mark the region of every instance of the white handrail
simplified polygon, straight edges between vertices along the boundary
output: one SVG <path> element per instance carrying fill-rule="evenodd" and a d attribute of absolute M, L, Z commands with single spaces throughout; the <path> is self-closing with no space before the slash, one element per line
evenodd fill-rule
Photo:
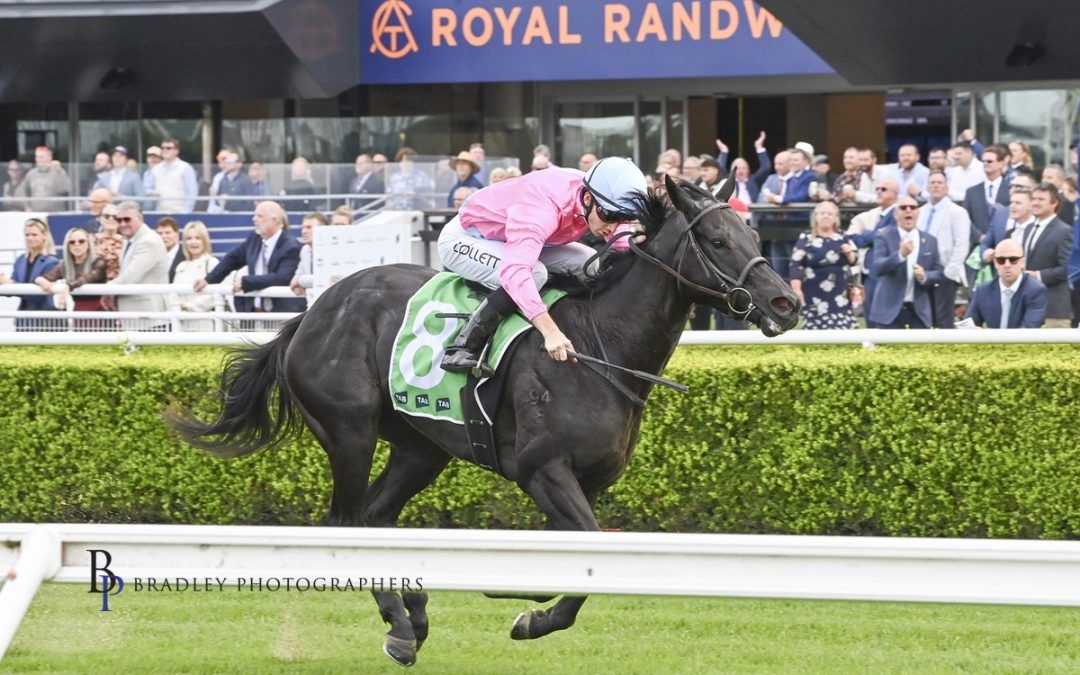
<path fill-rule="evenodd" d="M 952 330 L 928 329 L 895 330 L 885 329 L 858 329 L 854 330 L 794 330 L 772 338 L 766 337 L 756 330 L 710 331 L 684 331 L 680 339 L 680 345 L 859 345 L 870 347 L 880 344 L 1029 344 L 1080 343 L 1080 329 L 956 329 Z"/>
<path fill-rule="evenodd" d="M 86 284 L 70 292 L 75 296 L 126 295 L 168 295 L 172 294 L 185 295 L 197 294 L 190 284 L 122 284 L 108 283 L 106 284 Z M 221 295 L 250 297 L 293 298 L 297 297 L 288 286 L 274 286 L 260 290 L 234 293 L 232 286 L 224 284 L 207 285 L 200 293 L 208 295 L 212 294 Z M 0 284 L 0 295 L 20 295 L 33 296 L 50 295 L 35 284 L 25 283 Z"/>
<path fill-rule="evenodd" d="M 917 330 L 897 331 L 875 329 L 844 331 L 794 331 L 778 338 L 767 338 L 755 331 L 685 331 L 679 345 L 860 345 L 866 349 L 880 344 L 1080 344 L 1080 330 L 1063 329 L 967 330 Z M 259 345 L 275 338 L 275 332 L 145 332 L 128 330 L 121 332 L 0 332 L 0 345 L 123 345 L 132 347 L 163 345 L 211 346 Z M 285 313 L 230 314 L 226 313 L 164 313 L 172 318 L 185 319 L 197 318 L 278 320 L 292 316 Z M 42 312 L 38 318 L 66 318 L 66 314 Z M 101 312 L 91 318 L 118 318 L 117 312 Z M 133 318 L 146 318 L 148 314 L 135 312 Z"/>

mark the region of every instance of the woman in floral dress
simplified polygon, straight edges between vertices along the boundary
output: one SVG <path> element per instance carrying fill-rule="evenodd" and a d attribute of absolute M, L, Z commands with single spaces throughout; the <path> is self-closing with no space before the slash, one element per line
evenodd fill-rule
<path fill-rule="evenodd" d="M 800 235 L 792 254 L 790 270 L 792 288 L 803 302 L 804 329 L 853 329 L 857 327 L 849 299 L 846 270 L 857 261 L 856 247 L 848 238 L 839 232 L 840 215 L 838 207 L 833 202 L 821 202 L 814 210 L 811 216 L 811 232 Z"/>

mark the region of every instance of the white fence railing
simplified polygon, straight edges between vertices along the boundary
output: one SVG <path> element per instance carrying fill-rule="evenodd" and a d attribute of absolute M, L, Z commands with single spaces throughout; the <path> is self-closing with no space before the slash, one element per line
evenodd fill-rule
<path fill-rule="evenodd" d="M 960 330 L 918 330 L 898 331 L 872 329 L 845 331 L 795 331 L 776 338 L 767 338 L 755 331 L 684 331 L 679 345 L 860 345 L 865 348 L 888 344 L 1071 344 L 1080 343 L 1080 330 L 1072 329 Z M 275 333 L 268 330 L 236 332 L 147 332 L 129 331 L 107 332 L 0 332 L 0 345 L 121 345 L 131 347 L 163 345 L 218 346 L 259 345 L 274 339 Z M 259 318 L 275 315 L 257 314 Z M 230 320 L 236 315 L 222 315 Z"/>
<path fill-rule="evenodd" d="M 74 291 L 72 296 L 166 295 L 169 310 L 165 312 L 75 312 L 71 303 L 63 311 L 30 311 L 0 310 L 0 319 L 28 319 L 57 322 L 38 331 L 29 331 L 16 338 L 0 330 L 0 344 L 116 344 L 120 339 L 129 344 L 175 344 L 232 345 L 238 342 L 234 335 L 220 336 L 211 333 L 260 331 L 249 336 L 251 341 L 260 342 L 271 337 L 261 333 L 274 330 L 294 313 L 239 313 L 227 311 L 227 300 L 232 297 L 297 298 L 290 288 L 282 286 L 234 295 L 232 286 L 225 284 L 207 286 L 201 293 L 214 296 L 214 310 L 210 312 L 185 312 L 180 310 L 180 298 L 194 294 L 192 287 L 185 284 L 87 284 Z M 898 330 L 876 329 L 841 330 L 794 330 L 772 339 L 755 330 L 705 331 L 684 331 L 680 339 L 682 345 L 858 345 L 866 347 L 888 344 L 1027 344 L 1080 343 L 1080 329 L 969 329 Z M 7 284 L 0 286 L 0 295 L 48 295 L 34 284 Z M 137 336 L 135 332 L 163 327 L 171 332 L 196 331 L 203 333 L 184 340 L 149 335 Z M 87 335 L 96 331 L 132 333 L 122 338 L 108 336 L 100 341 Z M 66 337 L 47 337 L 57 332 L 72 334 Z"/>
<path fill-rule="evenodd" d="M 1080 542 L 754 535 L 349 528 L 172 526 L 166 525 L 0 525 L 0 573 L 13 569 L 0 593 L 0 657 L 41 583 L 46 580 L 90 584 L 92 549 L 109 551 L 111 573 L 124 579 L 128 589 L 135 578 L 219 578 L 227 582 L 255 578 L 420 578 L 425 590 L 748 597 L 1080 606 Z"/>
<path fill-rule="evenodd" d="M 0 310 L 0 319 L 15 319 L 24 324 L 30 323 L 28 334 L 60 332 L 103 332 L 156 330 L 221 332 L 240 330 L 276 330 L 280 323 L 296 314 L 271 312 L 239 313 L 230 311 L 227 303 L 232 297 L 297 298 L 290 288 L 283 286 L 236 294 L 230 284 L 208 285 L 200 294 L 214 297 L 214 308 L 212 312 L 182 312 L 180 304 L 184 296 L 198 295 L 188 284 L 87 284 L 69 293 L 76 298 L 83 296 L 165 296 L 168 312 L 135 312 L 75 311 L 74 303 L 68 302 L 64 310 L 48 311 L 36 311 Z M 34 284 L 8 284 L 0 286 L 0 295 L 25 296 L 38 296 L 49 295 Z"/>

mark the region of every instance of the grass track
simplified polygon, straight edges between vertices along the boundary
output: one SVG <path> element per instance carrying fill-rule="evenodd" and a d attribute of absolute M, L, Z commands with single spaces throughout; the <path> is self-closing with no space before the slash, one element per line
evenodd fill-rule
<path fill-rule="evenodd" d="M 586 603 L 574 628 L 533 642 L 513 642 L 508 637 L 510 621 L 531 602 L 487 599 L 477 594 L 437 592 L 431 598 L 432 633 L 412 671 L 435 673 L 578 673 L 862 672 L 889 673 L 931 672 L 1014 673 L 1080 672 L 1080 609 L 723 599 L 594 596 Z M 258 593 L 230 591 L 210 593 L 124 593 L 114 599 L 113 610 L 106 615 L 83 585 L 48 584 L 41 590 L 0 667 L 0 672 L 98 673 L 403 673 L 380 652 L 385 628 L 368 593 Z"/>

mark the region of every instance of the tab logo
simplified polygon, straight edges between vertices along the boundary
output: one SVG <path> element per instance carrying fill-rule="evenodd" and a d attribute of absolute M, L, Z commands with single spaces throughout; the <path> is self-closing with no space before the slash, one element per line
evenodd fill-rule
<path fill-rule="evenodd" d="M 400 392 L 394 394 L 394 397 L 397 402 L 401 404 L 407 404 L 409 399 L 408 392 Z"/>
<path fill-rule="evenodd" d="M 430 404 L 430 400 L 428 394 L 418 394 L 416 397 L 416 407 L 428 407 Z"/>
<path fill-rule="evenodd" d="M 418 51 L 418 45 L 409 26 L 407 17 L 412 15 L 413 11 L 409 5 L 403 0 L 385 0 L 375 12 L 372 24 L 372 44 L 369 50 L 373 53 L 377 52 L 390 59 L 399 59 L 412 52 Z"/>
<path fill-rule="evenodd" d="M 450 398 L 440 398 L 436 400 L 436 410 L 441 411 L 449 411 L 451 408 Z"/>

